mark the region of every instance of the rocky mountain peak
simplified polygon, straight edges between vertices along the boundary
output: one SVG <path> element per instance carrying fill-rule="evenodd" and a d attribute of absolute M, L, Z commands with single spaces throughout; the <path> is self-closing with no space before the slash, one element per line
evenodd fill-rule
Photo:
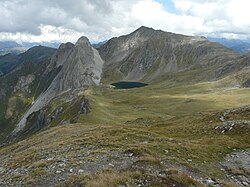
<path fill-rule="evenodd" d="M 46 91 L 40 95 L 40 96 L 34 103 L 26 113 L 21 120 L 17 125 L 12 134 L 16 134 L 22 130 L 25 126 L 28 116 L 34 112 L 41 110 L 45 106 L 54 98 L 62 93 L 69 91 L 74 91 L 75 89 L 82 88 L 88 85 L 99 85 L 101 78 L 102 71 L 104 62 L 100 56 L 98 51 L 92 47 L 89 41 L 86 37 L 82 37 L 76 42 L 75 46 L 71 43 L 62 44 L 52 58 L 49 66 L 48 67 L 49 71 L 50 71 L 56 68 L 61 67 L 59 72 L 50 85 Z"/>
<path fill-rule="evenodd" d="M 99 84 L 102 67 L 103 62 L 99 56 L 99 54 L 91 45 L 88 38 L 84 36 L 80 37 L 75 45 L 71 43 L 62 44 L 59 48 L 56 54 L 52 58 L 50 67 L 57 67 L 61 66 L 62 69 L 58 76 L 59 78 L 56 85 L 60 85 L 59 92 L 71 89 L 75 89 L 85 85 Z"/>
<path fill-rule="evenodd" d="M 58 67 L 63 65 L 66 61 L 66 59 L 74 47 L 74 44 L 73 44 L 69 42 L 65 43 L 63 43 L 59 46 L 58 50 L 54 54 L 51 59 L 51 61 L 47 69 L 48 73 L 49 72 L 55 68 L 55 67 L 58 68 Z"/>
<path fill-rule="evenodd" d="M 130 34 L 132 35 L 130 36 L 139 37 L 146 38 L 151 37 L 154 33 L 155 35 L 156 30 L 152 29 L 154 28 L 145 27 L 147 26 L 142 26 L 136 30 Z"/>
<path fill-rule="evenodd" d="M 63 43 L 59 46 L 58 51 L 62 51 L 68 49 L 72 49 L 70 48 L 75 47 L 73 46 L 75 45 L 70 42 L 66 42 L 68 43 Z"/>
<path fill-rule="evenodd" d="M 76 43 L 75 47 L 76 46 L 80 46 L 78 45 L 82 46 L 84 46 L 82 45 L 90 47 L 91 46 L 90 42 L 88 38 L 84 36 L 80 37 Z"/>
<path fill-rule="evenodd" d="M 149 27 L 143 26 L 140 27 L 136 30 L 133 32 L 141 32 L 141 33 L 145 32 L 149 32 L 152 31 L 150 32 L 154 31 L 154 29 Z"/>

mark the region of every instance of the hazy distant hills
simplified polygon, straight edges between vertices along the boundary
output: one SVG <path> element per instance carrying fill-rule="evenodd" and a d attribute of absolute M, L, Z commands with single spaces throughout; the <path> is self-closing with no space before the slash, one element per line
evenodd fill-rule
<path fill-rule="evenodd" d="M 104 41 L 96 43 L 92 43 L 91 45 L 95 48 L 98 48 L 105 44 L 108 40 L 104 40 Z"/>
<path fill-rule="evenodd" d="M 25 54 L 26 50 L 30 57 L 35 55 L 36 56 L 38 55 L 32 54 L 34 50 L 34 49 L 28 51 L 30 48 L 38 46 L 42 46 L 50 48 L 58 48 L 60 44 L 61 43 L 51 42 L 28 42 L 18 43 L 14 41 L 0 41 L 0 76 L 1 76 L 9 72 L 17 66 L 20 61 L 21 56 L 25 56 L 26 52 Z"/>
<path fill-rule="evenodd" d="M 208 41 L 209 39 L 210 41 L 219 43 L 225 46 L 234 50 L 235 52 L 243 54 L 250 52 L 250 41 L 248 40 L 231 39 L 221 38 L 216 38 L 208 37 Z"/>
<path fill-rule="evenodd" d="M 0 41 L 0 50 L 10 48 L 21 47 L 23 46 L 14 41 Z"/>
<path fill-rule="evenodd" d="M 3 55 L 10 53 L 17 54 L 18 54 L 22 53 L 26 51 L 30 48 L 32 47 L 41 45 L 42 46 L 54 48 L 58 48 L 60 44 L 61 43 L 53 42 L 26 42 L 18 43 L 14 41 L 0 41 L 0 56 Z"/>
<path fill-rule="evenodd" d="M 23 63 L 23 62 L 28 60 L 37 62 L 38 63 L 43 60 L 43 58 L 47 56 L 50 52 L 55 50 L 56 49 L 51 47 L 47 47 L 41 46 L 41 45 L 29 48 L 27 47 L 16 47 L 12 48 L 10 47 L 12 46 L 16 46 L 20 44 L 18 44 L 14 42 L 11 42 L 6 45 L 7 46 L 11 48 L 8 48 L 3 49 L 4 52 L 2 52 L 7 54 L 1 55 L 0 56 L 0 76 L 2 76 L 8 73 L 12 70 L 19 64 Z M 26 45 L 32 45 L 30 44 L 32 43 L 28 44 Z"/>
<path fill-rule="evenodd" d="M 42 46 L 54 48 L 58 48 L 60 45 L 60 43 L 58 42 L 26 42 L 18 43 L 14 41 L 0 41 L 0 56 L 3 55 L 10 53 L 17 54 L 23 53 L 24 52 L 30 48 L 32 47 L 41 45 Z M 208 40 L 212 42 L 216 42 L 221 44 L 225 46 L 226 47 L 233 49 L 235 52 L 243 54 L 250 52 L 250 41 L 248 40 L 230 39 L 222 38 L 218 38 L 208 37 Z M 105 44 L 108 40 L 103 41 L 98 43 L 94 43 L 91 45 L 95 48 L 98 48 Z"/>

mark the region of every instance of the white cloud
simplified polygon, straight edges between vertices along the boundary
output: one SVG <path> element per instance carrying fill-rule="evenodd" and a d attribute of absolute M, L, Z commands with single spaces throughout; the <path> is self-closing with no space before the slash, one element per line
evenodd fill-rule
<path fill-rule="evenodd" d="M 40 35 L 26 34 L 18 32 L 16 33 L 11 33 L 5 32 L 1 33 L 0 38 L 0 40 L 12 39 L 19 42 L 28 41 L 38 42 L 57 41 L 66 42 L 71 41 L 75 41 L 83 35 L 86 35 L 83 33 L 77 32 L 73 30 L 67 29 L 61 27 L 57 27 L 49 25 L 40 25 L 39 28 L 41 30 L 41 34 Z"/>
<path fill-rule="evenodd" d="M 250 1 L 246 0 L 172 0 L 175 7 L 174 11 L 168 12 L 164 1 L 150 0 L 76 0 L 72 1 L 68 0 L 0 0 L 0 15 L 1 19 L 0 26 L 0 40 L 33 41 L 76 41 L 79 36 L 85 35 L 93 41 L 98 41 L 128 33 L 143 25 L 171 32 L 193 35 L 221 36 L 234 37 L 246 37 L 250 36 L 250 11 L 247 10 L 250 6 Z"/>
<path fill-rule="evenodd" d="M 216 34 L 219 36 L 223 35 L 227 37 L 241 38 L 246 36 L 250 37 L 250 21 L 249 19 L 250 15 L 250 11 L 248 10 L 250 6 L 250 1 L 246 0 L 206 0 L 202 1 L 194 0 L 174 0 L 175 6 L 176 8 L 181 14 L 190 15 L 194 17 L 199 17 L 204 19 L 204 24 L 205 28 L 202 33 L 204 33 L 207 35 L 211 35 L 216 36 Z"/>
<path fill-rule="evenodd" d="M 250 1 L 244 0 L 231 0 L 227 5 L 227 7 L 226 12 L 230 20 L 232 20 L 233 25 L 234 25 L 237 27 L 244 27 L 248 26 L 249 29 L 250 23 L 250 13 L 249 9 L 250 5 Z"/>
<path fill-rule="evenodd" d="M 205 29 L 203 23 L 204 22 L 203 18 L 190 16 L 191 15 L 178 15 L 174 13 L 167 12 L 162 4 L 159 3 L 152 0 L 147 0 L 145 1 L 141 1 L 134 5 L 132 11 L 132 16 L 142 25 L 144 25 L 152 27 L 158 29 L 162 29 L 167 31 L 172 32 L 187 34 L 194 34 L 202 31 Z"/>

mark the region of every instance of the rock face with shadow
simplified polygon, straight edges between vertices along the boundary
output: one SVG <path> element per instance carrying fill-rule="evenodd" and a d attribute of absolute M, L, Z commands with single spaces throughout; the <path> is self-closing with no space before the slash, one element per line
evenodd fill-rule
<path fill-rule="evenodd" d="M 245 87 L 250 87 L 250 78 L 244 82 L 243 85 Z"/>
<path fill-rule="evenodd" d="M 81 102 L 81 105 L 79 113 L 82 114 L 88 114 L 90 111 L 90 107 L 89 100 L 85 97 L 84 96 Z"/>

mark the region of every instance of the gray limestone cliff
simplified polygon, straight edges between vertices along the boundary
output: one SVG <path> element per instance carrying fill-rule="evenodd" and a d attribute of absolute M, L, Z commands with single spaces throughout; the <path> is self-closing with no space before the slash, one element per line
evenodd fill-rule
<path fill-rule="evenodd" d="M 61 67 L 61 69 L 48 88 L 45 92 L 41 94 L 25 114 L 17 125 L 13 132 L 14 135 L 21 131 L 25 126 L 28 116 L 34 112 L 41 110 L 45 106 L 54 98 L 62 93 L 67 91 L 76 89 L 88 85 L 99 85 L 101 77 L 103 64 L 104 63 L 99 54 L 97 50 L 92 47 L 89 41 L 86 37 L 81 37 L 74 45 L 70 43 L 62 44 L 52 58 L 47 71 L 50 71 L 55 68 Z"/>

